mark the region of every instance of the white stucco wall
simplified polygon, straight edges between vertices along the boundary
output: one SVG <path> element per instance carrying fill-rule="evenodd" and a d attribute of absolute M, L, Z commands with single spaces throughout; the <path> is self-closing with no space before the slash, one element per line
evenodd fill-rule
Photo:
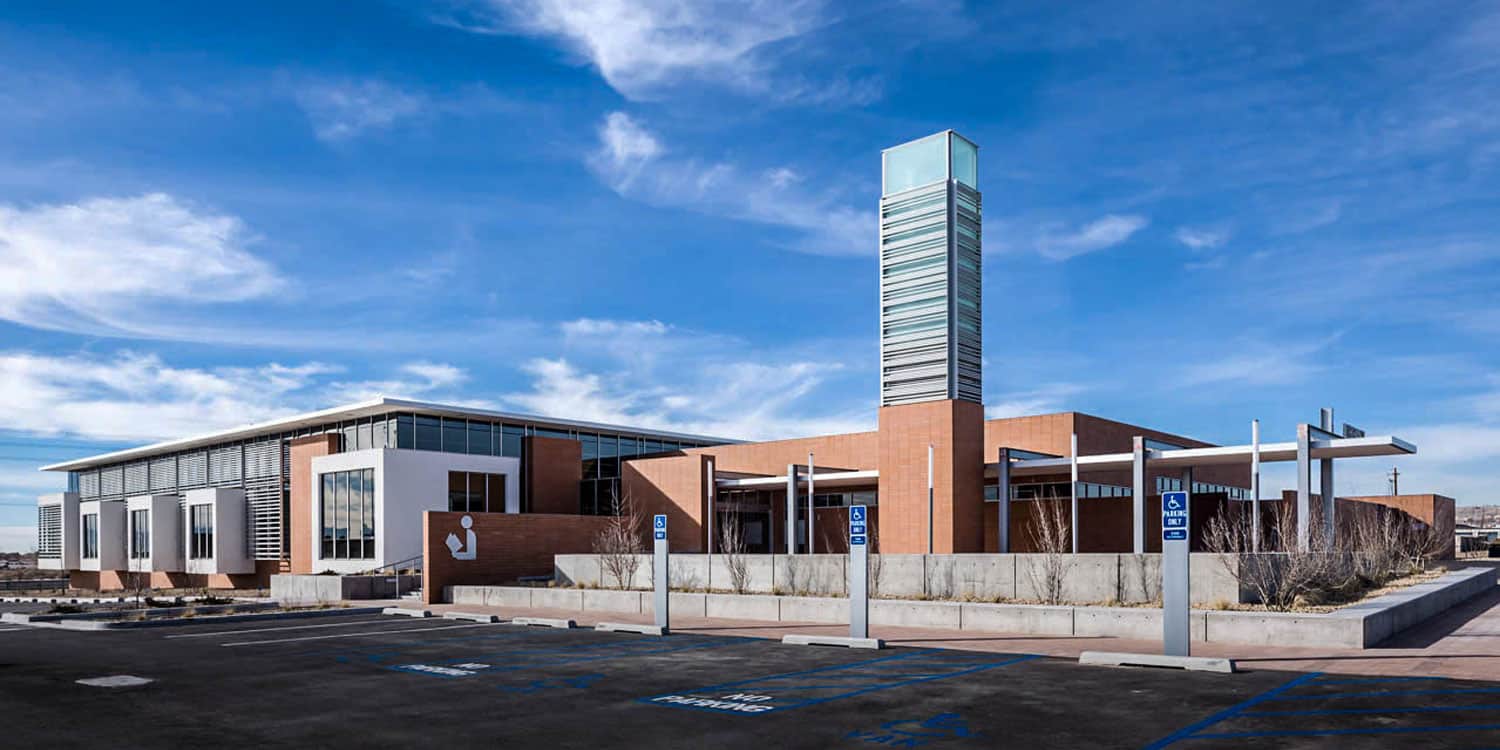
<path fill-rule="evenodd" d="M 87 571 L 114 570 L 125 570 L 127 560 L 125 518 L 125 503 L 121 501 L 94 501 L 80 502 L 76 534 L 80 551 L 79 569 Z M 98 526 L 97 537 L 99 554 L 97 558 L 85 558 L 81 557 L 83 526 L 82 517 L 98 513 Z"/>
<path fill-rule="evenodd" d="M 148 558 L 144 559 L 127 559 L 128 570 L 139 572 L 153 571 L 184 572 L 183 547 L 185 536 L 182 532 L 180 498 L 175 495 L 160 494 L 137 496 L 126 499 L 126 523 L 127 557 L 129 553 L 130 527 L 130 517 L 136 510 L 147 510 L 150 514 L 150 532 Z"/>
<path fill-rule="evenodd" d="M 80 500 L 78 493 L 56 493 L 39 497 L 38 506 L 61 505 L 61 554 L 59 558 L 38 559 L 38 568 L 48 570 L 79 570 L 80 532 L 79 508 Z"/>
<path fill-rule="evenodd" d="M 422 511 L 446 511 L 448 507 L 448 472 L 457 471 L 504 474 L 506 478 L 506 513 L 520 512 L 519 462 L 518 458 L 400 449 L 369 449 L 313 458 L 311 464 L 310 481 L 309 525 L 314 558 L 312 567 L 315 572 L 330 570 L 340 573 L 356 573 L 419 556 L 422 551 Z M 375 523 L 376 553 L 373 559 L 351 560 L 321 559 L 321 477 L 325 473 L 371 468 L 375 477 Z"/>
<path fill-rule="evenodd" d="M 192 507 L 199 505 L 211 505 L 213 509 L 214 541 L 213 555 L 205 559 L 186 559 L 184 564 L 189 574 L 241 574 L 255 572 L 255 561 L 249 557 L 247 548 L 245 495 L 241 488 L 207 488 L 188 491 L 185 496 L 187 508 L 182 525 L 183 548 L 185 557 L 191 548 Z"/>

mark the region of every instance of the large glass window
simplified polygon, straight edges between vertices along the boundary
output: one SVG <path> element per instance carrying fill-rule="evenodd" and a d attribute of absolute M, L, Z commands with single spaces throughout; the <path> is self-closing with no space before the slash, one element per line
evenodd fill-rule
<path fill-rule="evenodd" d="M 598 436 L 591 434 L 581 433 L 578 438 L 581 445 L 582 469 L 582 478 L 586 480 L 599 478 L 598 459 L 599 452 L 598 445 Z"/>
<path fill-rule="evenodd" d="M 150 511 L 145 509 L 130 511 L 130 559 L 140 560 L 148 558 L 150 554 Z"/>
<path fill-rule="evenodd" d="M 375 555 L 374 469 L 358 469 L 324 474 L 321 482 L 322 534 L 321 559 L 373 559 Z"/>
<path fill-rule="evenodd" d="M 469 453 L 487 455 L 491 454 L 492 444 L 492 426 L 486 422 L 478 422 L 470 421 L 468 425 L 468 441 L 467 445 Z"/>
<path fill-rule="evenodd" d="M 400 414 L 393 421 L 395 432 L 396 432 L 394 446 L 403 449 L 411 449 L 415 447 L 414 416 L 407 414 Z"/>
<path fill-rule="evenodd" d="M 189 506 L 189 518 L 191 534 L 189 549 L 189 559 L 208 559 L 214 556 L 214 529 L 213 506 L 208 504 L 200 504 Z"/>
<path fill-rule="evenodd" d="M 501 456 L 520 458 L 522 454 L 524 435 L 524 430 L 521 426 L 513 425 L 505 425 L 503 429 L 502 450 Z"/>
<path fill-rule="evenodd" d="M 95 559 L 99 558 L 98 543 L 98 513 L 86 514 L 82 516 L 81 542 L 81 556 L 86 559 Z"/>
<path fill-rule="evenodd" d="M 321 500 L 322 510 L 321 514 L 322 524 L 320 557 L 326 559 L 332 559 L 334 555 L 334 526 L 335 514 L 334 510 L 336 497 L 335 486 L 335 474 L 330 473 L 322 475 L 322 485 Z"/>
<path fill-rule="evenodd" d="M 977 146 L 954 134 L 951 138 L 951 172 L 953 179 L 972 188 L 977 189 Z"/>
<path fill-rule="evenodd" d="M 884 196 L 947 179 L 948 166 L 947 133 L 940 133 L 884 151 Z"/>
<path fill-rule="evenodd" d="M 438 451 L 442 450 L 442 442 L 441 423 L 438 418 L 418 415 L 415 418 L 415 439 L 414 443 L 417 450 Z"/>
<path fill-rule="evenodd" d="M 601 435 L 599 441 L 599 477 L 604 478 L 614 478 L 620 476 L 620 464 L 618 456 L 617 440 L 615 436 L 609 435 Z"/>
<path fill-rule="evenodd" d="M 467 453 L 467 434 L 465 421 L 460 419 L 443 418 L 442 423 L 442 451 L 456 453 Z"/>
<path fill-rule="evenodd" d="M 505 512 L 505 475 L 474 472 L 449 471 L 449 512 Z"/>

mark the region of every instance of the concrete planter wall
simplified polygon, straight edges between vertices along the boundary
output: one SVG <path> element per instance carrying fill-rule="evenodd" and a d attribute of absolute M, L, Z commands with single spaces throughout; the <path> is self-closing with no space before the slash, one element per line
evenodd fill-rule
<path fill-rule="evenodd" d="M 352 600 L 396 598 L 397 594 L 396 576 L 283 575 L 272 575 L 271 580 L 271 599 L 284 604 L 295 605 L 325 603 Z M 404 593 L 417 589 L 421 584 L 421 575 L 401 575 L 400 580 L 400 591 Z"/>
<path fill-rule="evenodd" d="M 1037 593 L 1043 581 L 1043 555 L 958 554 L 954 555 L 880 555 L 872 558 L 871 593 L 894 598 L 1007 600 L 1046 599 Z M 1063 558 L 1067 567 L 1064 600 L 1074 603 L 1144 603 L 1160 599 L 1160 554 L 1082 554 Z M 746 555 L 747 593 L 816 596 L 845 596 L 848 559 L 843 555 Z M 1239 562 L 1210 554 L 1192 555 L 1192 599 L 1202 604 L 1251 602 L 1249 592 L 1242 592 L 1229 567 Z M 734 585 L 723 555 L 715 555 L 711 565 L 706 554 L 673 554 L 671 560 L 673 588 L 731 591 Z M 617 582 L 597 555 L 555 555 L 554 578 L 562 585 L 617 588 Z M 637 555 L 638 564 L 627 589 L 649 588 L 651 580 L 651 556 Z"/>
<path fill-rule="evenodd" d="M 1331 648 L 1366 648 L 1466 600 L 1495 588 L 1498 569 L 1484 567 L 1455 570 L 1436 580 L 1326 614 L 1192 610 L 1190 632 L 1194 640 L 1259 645 L 1288 645 Z M 1030 605 L 877 599 L 870 602 L 870 624 L 878 625 L 1058 636 L 1086 636 L 1157 640 L 1162 633 L 1160 608 Z M 672 593 L 673 615 L 804 623 L 846 623 L 848 616 L 848 599 L 826 597 Z M 651 592 L 473 586 L 449 586 L 445 595 L 453 604 L 490 605 L 581 611 L 651 613 Z"/>

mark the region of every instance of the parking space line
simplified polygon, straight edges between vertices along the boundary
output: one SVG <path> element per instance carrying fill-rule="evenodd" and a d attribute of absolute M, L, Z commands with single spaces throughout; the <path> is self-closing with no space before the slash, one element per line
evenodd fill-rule
<path fill-rule="evenodd" d="M 1443 712 L 1500 710 L 1500 704 L 1474 704 L 1469 705 L 1386 708 L 1317 709 L 1305 710 L 1286 710 L 1243 712 L 1239 716 L 1254 717 L 1332 715 L 1384 714 L 1389 713 L 1432 713 Z"/>
<path fill-rule="evenodd" d="M 1447 732 L 1482 731 L 1500 730 L 1500 724 L 1471 724 L 1473 725 L 1364 728 L 1296 730 L 1273 730 L 1231 733 L 1205 734 L 1194 735 L 1188 739 L 1247 739 L 1261 737 L 1328 736 L 1401 734 Z"/>
<path fill-rule="evenodd" d="M 246 628 L 239 630 L 216 630 L 199 633 L 184 633 L 166 636 L 168 638 L 205 638 L 215 635 L 233 635 L 237 633 L 266 633 L 285 630 L 309 630 L 313 628 L 346 628 L 358 625 L 369 625 L 374 623 L 390 621 L 377 617 L 373 617 L 362 620 L 351 620 L 347 622 L 337 622 L 321 623 L 317 625 L 289 625 L 281 627 L 263 628 Z"/>
<path fill-rule="evenodd" d="M 393 634 L 419 632 L 429 632 L 499 626 L 504 624 L 478 623 L 473 624 L 445 626 L 439 627 L 414 627 L 410 628 L 325 635 L 305 636 L 290 638 L 235 642 L 218 644 L 225 647 L 230 647 L 262 645 L 343 638 L 361 637 L 386 634 Z"/>
<path fill-rule="evenodd" d="M 1322 674 L 1314 672 L 1302 675 L 1277 687 L 1223 710 L 1195 723 L 1181 729 L 1147 746 L 1145 750 L 1158 750 L 1179 741 L 1200 736 L 1197 732 L 1234 717 L 1246 709 L 1264 702 L 1276 699 L 1280 695 L 1314 680 Z"/>
<path fill-rule="evenodd" d="M 8 628 L 0 628 L 0 632 L 13 632 L 27 630 L 30 628 L 18 627 L 10 627 Z"/>
<path fill-rule="evenodd" d="M 574 664 L 680 652 L 725 646 L 742 642 L 737 639 L 724 638 L 698 641 L 654 641 L 589 643 L 538 649 L 516 649 L 435 661 L 384 666 L 389 670 L 447 678 L 473 676 L 445 671 L 447 667 L 482 664 L 483 673 L 497 674 L 563 666 Z"/>
<path fill-rule="evenodd" d="M 988 662 L 977 660 L 985 657 L 966 652 L 918 651 L 856 662 L 788 673 L 778 674 L 637 699 L 649 704 L 741 715 L 756 715 L 799 708 L 909 685 L 951 678 L 1037 659 L 1040 655 L 1020 655 Z M 804 696 L 807 692 L 822 690 L 841 691 L 830 695 Z M 785 684 L 786 680 L 808 676 L 813 682 Z M 705 694 L 728 694 L 709 698 Z M 789 702 L 775 703 L 778 698 Z M 888 667 L 901 671 L 885 671 Z"/>
<path fill-rule="evenodd" d="M 1500 687 L 1468 688 L 1373 691 L 1310 694 L 1282 696 L 1274 699 L 1280 701 L 1337 699 L 1396 696 L 1417 696 L 1500 693 Z"/>

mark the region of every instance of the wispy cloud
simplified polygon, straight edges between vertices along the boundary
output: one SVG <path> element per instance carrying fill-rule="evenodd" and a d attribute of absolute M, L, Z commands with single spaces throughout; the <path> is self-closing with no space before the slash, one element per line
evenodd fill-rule
<path fill-rule="evenodd" d="M 7 271 L 0 275 L 0 318 L 36 328 L 97 333 L 128 332 L 139 329 L 148 307 L 161 303 L 203 304 L 246 301 L 266 296 L 283 285 L 281 277 L 269 264 L 246 249 L 253 238 L 239 218 L 203 209 L 166 194 L 156 193 L 126 198 L 96 197 L 69 204 L 24 206 L 0 205 L 0 263 Z"/>
<path fill-rule="evenodd" d="M 986 419 L 998 419 L 1056 412 L 1067 409 L 1069 400 L 1088 389 L 1084 385 L 1072 383 L 1050 383 L 1034 389 L 1014 391 L 999 394 L 997 398 L 992 398 L 985 408 Z"/>
<path fill-rule="evenodd" d="M 1301 382 L 1324 370 L 1324 366 L 1316 355 L 1337 341 L 1338 335 L 1315 341 L 1267 343 L 1253 340 L 1237 342 L 1223 354 L 1204 361 L 1187 365 L 1181 368 L 1176 384 L 1187 387 L 1233 384 L 1253 386 L 1283 385 Z"/>
<path fill-rule="evenodd" d="M 1230 236 L 1228 230 L 1205 228 L 1198 228 L 1187 226 L 1180 226 L 1176 231 L 1174 235 L 1178 242 L 1192 250 L 1199 251 L 1216 249 L 1225 244 Z"/>
<path fill-rule="evenodd" d="M 849 402 L 833 389 L 852 375 L 838 356 L 810 356 L 806 353 L 767 350 L 716 335 L 677 330 L 656 321 L 579 320 L 561 325 L 567 336 L 567 349 L 555 356 L 534 358 L 523 365 L 529 387 L 501 396 L 502 403 L 523 411 L 604 422 L 748 439 L 762 439 L 872 429 L 873 413 L 866 404 Z"/>
<path fill-rule="evenodd" d="M 426 97 L 378 80 L 308 81 L 296 88 L 295 99 L 306 115 L 318 138 L 328 143 L 341 143 L 371 131 L 389 128 L 400 120 L 420 114 L 428 105 Z"/>
<path fill-rule="evenodd" d="M 783 166 L 752 170 L 730 162 L 675 156 L 660 138 L 623 111 L 608 114 L 598 129 L 599 143 L 586 162 L 599 180 L 622 196 L 653 205 L 671 207 L 791 229 L 800 236 L 787 246 L 803 252 L 831 255 L 869 255 L 875 251 L 877 231 L 875 213 L 851 208 L 837 194 L 809 189 L 798 170 Z"/>
<path fill-rule="evenodd" d="M 596 68 L 609 85 L 631 100 L 654 99 L 673 86 L 688 81 L 719 83 L 749 91 L 766 92 L 770 61 L 756 53 L 767 45 L 799 36 L 825 23 L 824 3 L 814 0 L 771 2 L 767 0 L 711 0 L 702 3 L 679 0 L 484 0 L 451 4 L 448 11 L 436 17 L 439 22 L 482 33 L 513 33 L 556 40 L 583 62 Z"/>
<path fill-rule="evenodd" d="M 1134 234 L 1148 226 L 1150 220 L 1143 216 L 1132 214 L 1110 214 L 1079 227 L 1073 228 L 1055 224 L 1044 228 L 1037 244 L 1038 251 L 1045 257 L 1060 261 L 1107 249 L 1128 241 Z"/>

